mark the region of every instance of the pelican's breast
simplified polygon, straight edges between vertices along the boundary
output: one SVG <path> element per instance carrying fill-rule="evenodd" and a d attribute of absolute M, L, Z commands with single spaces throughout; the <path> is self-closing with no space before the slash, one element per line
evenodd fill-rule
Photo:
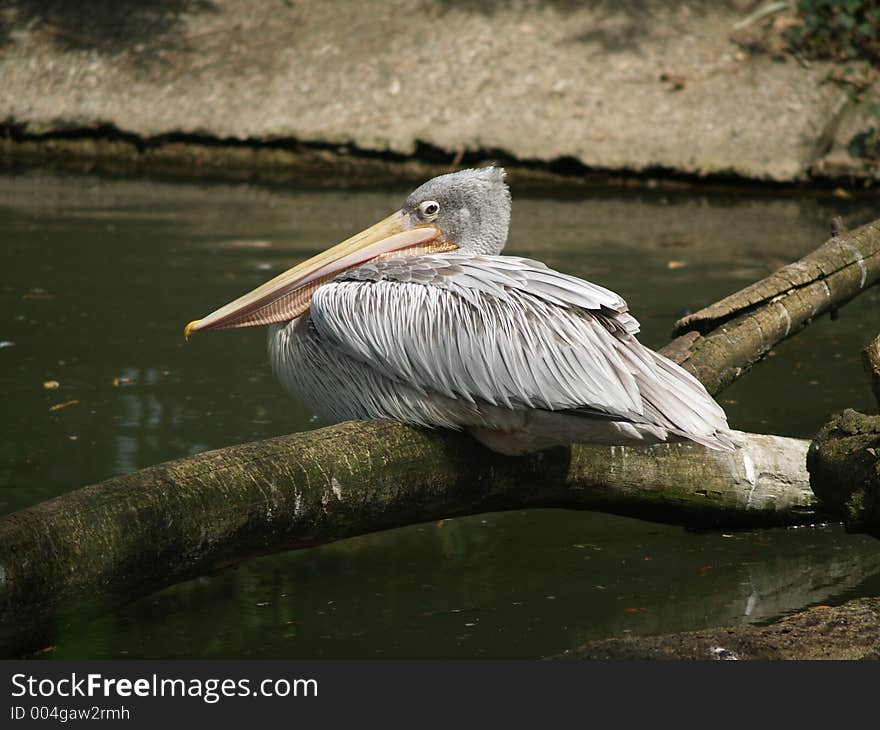
<path fill-rule="evenodd" d="M 322 337 L 306 314 L 290 322 L 268 327 L 268 352 L 274 374 L 291 395 L 302 400 L 311 411 L 323 419 L 334 422 L 356 419 L 390 419 L 413 425 L 452 428 L 456 429 L 474 420 L 473 406 L 419 390 L 411 385 L 384 374 L 375 367 L 350 356 Z"/>

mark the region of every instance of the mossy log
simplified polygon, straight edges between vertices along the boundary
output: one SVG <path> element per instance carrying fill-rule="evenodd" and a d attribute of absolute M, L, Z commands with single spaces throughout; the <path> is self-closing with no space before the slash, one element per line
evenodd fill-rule
<path fill-rule="evenodd" d="M 827 422 L 814 439 L 809 450 L 807 463 L 813 489 L 824 508 L 833 514 L 842 516 L 848 530 L 869 532 L 880 537 L 880 415 L 868 415 L 847 409 Z"/>
<path fill-rule="evenodd" d="M 679 336 L 664 349 L 664 353 L 694 373 L 712 393 L 721 390 L 765 356 L 774 345 L 796 333 L 821 314 L 838 308 L 880 280 L 880 221 L 875 221 L 857 229 L 839 233 L 813 252 L 762 280 L 678 321 L 673 332 Z"/>
<path fill-rule="evenodd" d="M 865 370 L 868 375 L 875 398 L 880 408 L 880 336 L 878 336 L 862 351 L 863 362 Z"/>
<path fill-rule="evenodd" d="M 814 501 L 804 466 L 806 441 L 773 436 L 736 434 L 743 448 L 737 452 L 716 452 L 685 443 L 648 448 L 560 448 L 520 458 L 503 457 L 489 452 L 465 435 L 417 430 L 388 422 L 351 423 L 208 452 L 105 481 L 7 516 L 0 523 L 0 624 L 8 642 L 72 607 L 97 609 L 116 605 L 157 589 L 264 553 L 311 546 L 369 532 L 451 516 L 501 509 L 550 506 L 602 510 L 704 526 L 796 523 L 811 519 Z"/>

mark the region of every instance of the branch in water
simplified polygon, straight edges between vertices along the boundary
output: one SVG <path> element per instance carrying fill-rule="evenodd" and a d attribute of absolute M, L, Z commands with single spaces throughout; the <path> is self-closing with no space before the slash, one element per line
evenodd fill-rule
<path fill-rule="evenodd" d="M 5 579 L 0 584 L 0 624 L 7 640 L 74 605 L 103 610 L 164 587 L 261 554 L 312 546 L 361 534 L 458 515 L 513 508 L 558 507 L 601 510 L 695 525 L 793 524 L 811 519 L 815 502 L 804 464 L 808 442 L 776 436 L 734 434 L 742 449 L 734 453 L 708 450 L 687 442 L 651 448 L 563 447 L 520 458 L 503 457 L 486 450 L 466 435 L 413 429 L 390 422 L 356 422 L 212 451 L 107 480 L 13 514 L 0 521 L 0 552 Z"/>
<path fill-rule="evenodd" d="M 696 375 L 713 395 L 742 375 L 781 341 L 800 331 L 817 316 L 840 307 L 880 280 L 880 220 L 857 229 L 841 233 L 813 252 L 762 280 L 678 321 L 673 334 L 681 335 L 660 351 Z"/>

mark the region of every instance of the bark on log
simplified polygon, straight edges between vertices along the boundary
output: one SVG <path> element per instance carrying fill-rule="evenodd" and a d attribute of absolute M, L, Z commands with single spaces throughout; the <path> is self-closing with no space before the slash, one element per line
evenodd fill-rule
<path fill-rule="evenodd" d="M 368 532 L 451 516 L 501 509 L 551 506 L 601 510 L 700 525 L 786 524 L 810 520 L 815 502 L 804 465 L 807 442 L 783 437 L 740 434 L 741 452 L 714 452 L 686 443 L 648 449 L 584 447 L 557 449 L 515 459 L 491 454 L 465 435 L 414 430 L 391 422 L 352 423 L 209 452 L 118 477 L 12 514 L 0 521 L 0 620 L 6 643 L 72 606 L 103 609 L 255 555 L 318 544 Z"/>
<path fill-rule="evenodd" d="M 774 345 L 798 332 L 818 315 L 841 306 L 880 280 L 880 221 L 875 221 L 857 229 L 840 233 L 813 252 L 762 280 L 678 321 L 673 335 L 680 335 L 661 351 L 691 371 L 714 393 L 720 391 L 766 355 Z"/>
<path fill-rule="evenodd" d="M 816 436 L 810 446 L 807 462 L 812 487 L 824 510 L 843 519 L 847 530 L 855 532 L 866 532 L 880 537 L 880 415 L 867 415 L 848 408 L 841 413 L 833 415 Z M 880 402 L 880 335 L 862 351 L 863 361 L 879 406 Z"/>
<path fill-rule="evenodd" d="M 820 431 L 810 446 L 807 463 L 814 491 L 825 509 L 833 514 L 842 516 L 848 530 L 866 532 L 880 536 L 880 416 L 870 416 L 848 409 L 834 416 Z"/>

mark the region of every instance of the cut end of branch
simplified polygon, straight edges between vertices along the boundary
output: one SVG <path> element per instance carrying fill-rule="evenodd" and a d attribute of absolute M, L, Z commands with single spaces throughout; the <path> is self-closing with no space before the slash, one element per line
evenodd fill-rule
<path fill-rule="evenodd" d="M 674 362 L 680 365 L 690 357 L 693 345 L 701 336 L 697 331 L 691 331 L 677 337 L 662 348 L 658 352 Z"/>

